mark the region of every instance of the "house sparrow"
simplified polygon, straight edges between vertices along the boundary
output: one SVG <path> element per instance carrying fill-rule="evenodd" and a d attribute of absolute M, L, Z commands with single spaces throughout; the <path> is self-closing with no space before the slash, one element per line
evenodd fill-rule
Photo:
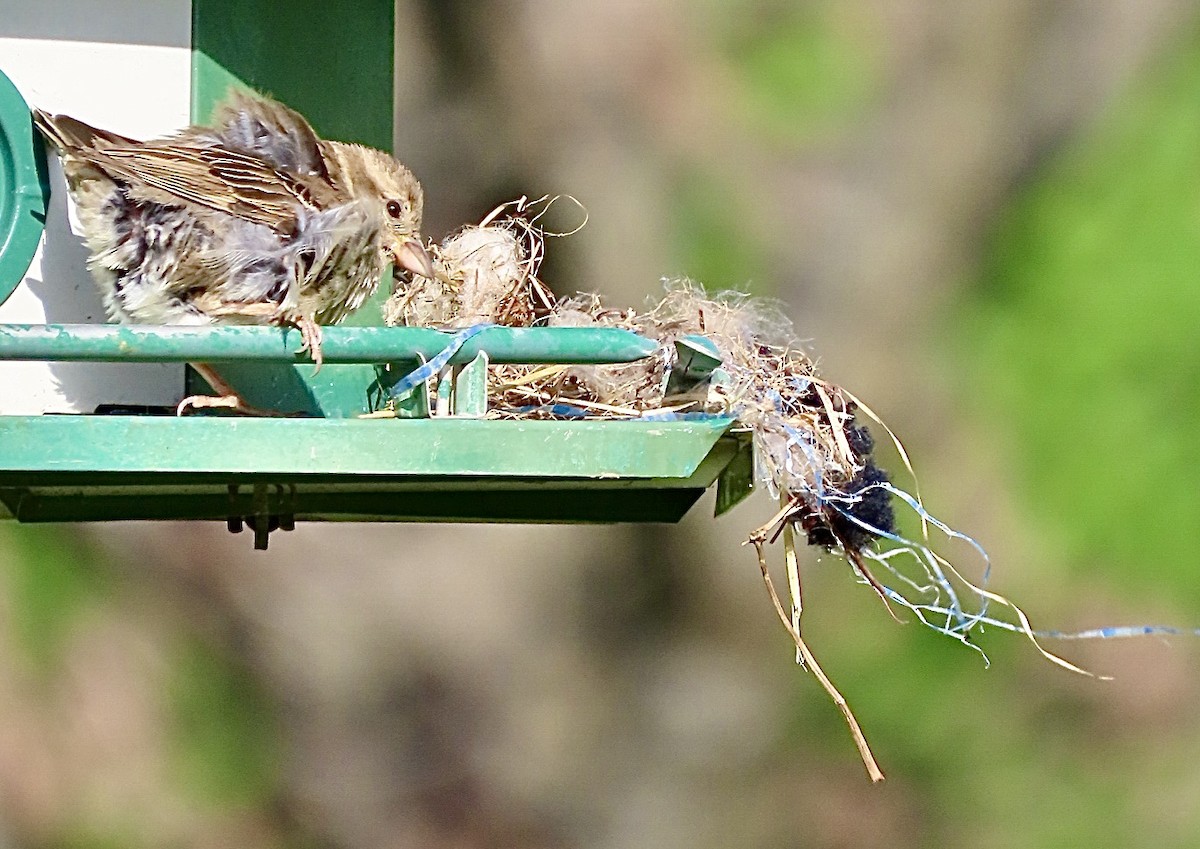
<path fill-rule="evenodd" d="M 238 92 L 220 107 L 211 125 L 190 127 L 171 137 L 142 142 L 95 128 L 69 117 L 34 110 L 34 123 L 59 153 L 91 255 L 89 263 L 111 318 L 129 324 L 276 324 L 297 326 L 312 357 L 320 365 L 320 325 L 339 321 L 374 292 L 386 264 L 425 276 L 433 269 L 419 238 L 423 196 L 419 183 L 405 166 L 386 153 L 358 145 L 321 140 L 302 115 L 257 93 Z"/>

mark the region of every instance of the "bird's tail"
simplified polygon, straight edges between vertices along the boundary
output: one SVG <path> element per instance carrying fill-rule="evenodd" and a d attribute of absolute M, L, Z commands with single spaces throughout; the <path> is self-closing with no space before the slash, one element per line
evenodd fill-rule
<path fill-rule="evenodd" d="M 99 129 L 66 115 L 53 115 L 35 107 L 32 111 L 34 124 L 51 145 L 63 154 L 80 154 L 104 145 L 122 145 L 137 144 L 133 140 L 115 133 Z"/>

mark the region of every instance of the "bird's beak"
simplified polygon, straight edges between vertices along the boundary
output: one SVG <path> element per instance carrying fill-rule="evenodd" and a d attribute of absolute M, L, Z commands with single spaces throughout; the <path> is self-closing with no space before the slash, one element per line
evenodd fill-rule
<path fill-rule="evenodd" d="M 434 270 L 431 258 L 421 243 L 412 239 L 408 239 L 394 253 L 396 262 L 402 267 L 416 275 L 434 279 Z"/>

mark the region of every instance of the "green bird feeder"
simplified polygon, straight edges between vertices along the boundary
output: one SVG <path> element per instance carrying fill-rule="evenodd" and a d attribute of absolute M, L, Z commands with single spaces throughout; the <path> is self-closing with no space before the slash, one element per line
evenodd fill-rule
<path fill-rule="evenodd" d="M 379 327 L 386 287 L 343 326 L 325 328 L 324 365 L 318 372 L 304 360 L 297 331 L 268 327 L 150 327 L 107 325 L 83 266 L 84 252 L 66 220 L 65 184 L 31 125 L 27 100 L 64 112 L 75 87 L 89 104 L 89 74 L 72 72 L 72 44 L 65 40 L 58 61 L 34 62 L 0 26 L 0 78 L 0 517 L 29 522 L 190 519 L 224 521 L 233 532 L 249 526 L 260 549 L 273 529 L 291 530 L 297 521 L 608 522 L 675 522 L 716 483 L 718 513 L 745 497 L 753 484 L 749 435 L 734 431 L 732 419 L 519 421 L 486 418 L 488 363 L 560 364 L 627 363 L 655 353 L 656 342 L 616 329 L 487 328 L 460 346 L 440 372 L 397 399 L 396 383 L 452 345 L 454 336 L 431 329 Z M 233 85 L 247 85 L 270 93 L 307 115 L 322 136 L 392 148 L 392 0 L 362 0 L 353 5 L 259 0 L 176 0 L 144 11 L 154 22 L 128 22 L 154 31 L 163 44 L 187 44 L 187 69 L 166 65 L 155 80 L 185 79 L 190 120 L 202 122 Z M 206 389 L 185 367 L 188 362 L 214 363 L 251 404 L 297 415 L 273 418 L 173 414 L 179 396 Z M 719 364 L 696 339 L 672 376 L 676 388 L 706 380 Z M 76 111 L 85 120 L 135 135 L 129 121 Z M 324 62 L 314 63 L 304 41 L 319 31 Z M 116 29 L 127 9 L 115 3 L 103 25 Z"/>

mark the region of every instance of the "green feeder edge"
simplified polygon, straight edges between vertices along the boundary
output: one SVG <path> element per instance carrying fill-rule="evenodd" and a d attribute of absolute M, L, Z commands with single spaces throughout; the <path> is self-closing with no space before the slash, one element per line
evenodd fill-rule
<path fill-rule="evenodd" d="M 4 302 L 21 282 L 34 256 L 44 228 L 50 193 L 44 148 L 34 129 L 29 108 L 11 81 L 0 70 L 0 303 Z"/>

